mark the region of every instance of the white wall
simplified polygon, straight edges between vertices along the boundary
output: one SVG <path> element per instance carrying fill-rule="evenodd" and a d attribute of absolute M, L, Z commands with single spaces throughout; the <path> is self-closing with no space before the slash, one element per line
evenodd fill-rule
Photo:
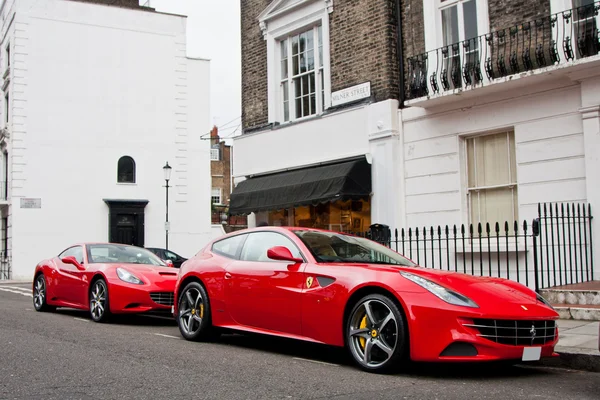
<path fill-rule="evenodd" d="M 365 154 L 369 152 L 368 127 L 368 106 L 362 106 L 348 110 L 302 122 L 281 127 L 277 129 L 239 136 L 234 139 L 235 156 L 233 162 L 233 171 L 234 177 L 238 177 L 290 168 Z"/>
<path fill-rule="evenodd" d="M 199 133 L 209 129 L 209 65 L 206 61 L 186 59 L 185 50 L 185 18 L 163 14 L 67 1 L 49 0 L 45 1 L 23 0 L 18 3 L 15 39 L 14 89 L 12 206 L 13 216 L 13 278 L 30 278 L 35 264 L 43 258 L 56 255 L 65 247 L 77 241 L 108 241 L 108 207 L 102 199 L 149 199 L 145 212 L 145 246 L 164 246 L 165 191 L 162 167 L 167 160 L 173 168 L 169 213 L 171 224 L 169 248 L 187 257 L 193 255 L 210 237 L 210 170 L 208 141 L 198 141 Z M 135 158 L 137 179 L 135 184 L 116 184 L 117 162 L 122 154 Z M 41 198 L 42 209 L 19 209 L 19 197 Z"/>

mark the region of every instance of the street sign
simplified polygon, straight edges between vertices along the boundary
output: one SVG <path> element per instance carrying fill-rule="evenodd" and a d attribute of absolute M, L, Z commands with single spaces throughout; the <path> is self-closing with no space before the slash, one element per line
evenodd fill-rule
<path fill-rule="evenodd" d="M 41 208 L 41 198 L 20 198 L 20 208 L 27 208 L 31 209 L 36 208 Z"/>

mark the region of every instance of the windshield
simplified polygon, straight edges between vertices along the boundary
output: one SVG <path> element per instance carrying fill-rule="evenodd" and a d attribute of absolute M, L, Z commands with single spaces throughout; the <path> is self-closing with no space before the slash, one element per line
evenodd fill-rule
<path fill-rule="evenodd" d="M 166 266 L 166 264 L 159 258 L 151 252 L 145 249 L 133 246 L 114 244 L 93 244 L 87 246 L 88 263 L 119 263 L 142 264 L 158 266 Z"/>
<path fill-rule="evenodd" d="M 408 266 L 415 266 L 414 263 L 390 249 L 375 242 L 362 238 L 339 233 L 330 232 L 308 231 L 298 230 L 294 232 L 303 242 L 311 252 L 318 262 L 329 263 L 362 263 L 385 264 Z"/>

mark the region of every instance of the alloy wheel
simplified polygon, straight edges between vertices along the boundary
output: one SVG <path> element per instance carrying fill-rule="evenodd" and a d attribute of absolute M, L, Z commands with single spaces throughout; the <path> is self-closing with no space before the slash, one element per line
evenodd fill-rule
<path fill-rule="evenodd" d="M 360 365 L 369 369 L 378 369 L 385 366 L 394 355 L 398 341 L 399 325 L 395 315 L 391 308 L 381 300 L 375 299 L 368 299 L 355 308 L 353 313 L 350 318 L 350 322 L 347 334 L 349 346 L 353 356 Z"/>
<path fill-rule="evenodd" d="M 204 307 L 202 295 L 198 289 L 194 287 L 190 287 L 185 292 L 180 301 L 179 308 L 179 313 L 180 325 L 181 327 L 187 335 L 193 335 L 197 333 L 201 326 L 204 315 Z"/>
<path fill-rule="evenodd" d="M 46 295 L 46 287 L 44 275 L 40 274 L 37 278 L 35 282 L 34 288 L 33 299 L 36 310 L 40 310 L 44 307 Z"/>
<path fill-rule="evenodd" d="M 103 281 L 99 280 L 100 281 L 96 281 L 92 289 L 90 297 L 90 312 L 94 320 L 99 320 L 105 315 L 107 294 L 106 287 Z"/>

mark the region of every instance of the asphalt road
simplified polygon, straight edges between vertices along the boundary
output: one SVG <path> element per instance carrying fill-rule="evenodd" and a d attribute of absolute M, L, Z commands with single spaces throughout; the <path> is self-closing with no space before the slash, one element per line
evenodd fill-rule
<path fill-rule="evenodd" d="M 600 392 L 600 374 L 534 366 L 443 366 L 427 364 L 412 364 L 407 371 L 396 375 L 378 375 L 362 372 L 354 367 L 343 351 L 299 342 L 254 336 L 228 335 L 215 343 L 192 343 L 181 339 L 177 326 L 171 320 L 153 317 L 133 317 L 121 318 L 109 324 L 98 324 L 91 321 L 85 312 L 62 310 L 52 313 L 39 313 L 34 311 L 28 285 L 0 285 L 0 399 L 79 399 L 130 398 L 177 399 L 181 398 L 206 399 L 436 399 L 598 399 Z"/>

